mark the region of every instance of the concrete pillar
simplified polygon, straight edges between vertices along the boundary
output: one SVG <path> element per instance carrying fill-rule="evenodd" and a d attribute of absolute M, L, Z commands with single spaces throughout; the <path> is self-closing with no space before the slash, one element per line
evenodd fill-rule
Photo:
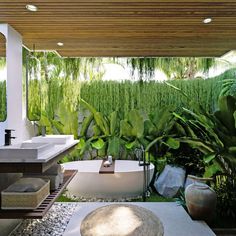
<path fill-rule="evenodd" d="M 13 136 L 18 137 L 12 141 L 12 143 L 18 143 L 31 138 L 33 133 L 31 123 L 27 120 L 26 115 L 25 102 L 23 96 L 23 88 L 22 69 L 23 71 L 22 62 L 22 36 L 14 29 L 10 25 L 6 24 L 0 24 L 0 33 L 5 34 L 6 42 L 6 52 L 7 74 L 7 117 L 6 121 L 0 124 L 0 145 L 4 145 L 4 129 L 8 128 L 10 129 L 14 129 Z"/>

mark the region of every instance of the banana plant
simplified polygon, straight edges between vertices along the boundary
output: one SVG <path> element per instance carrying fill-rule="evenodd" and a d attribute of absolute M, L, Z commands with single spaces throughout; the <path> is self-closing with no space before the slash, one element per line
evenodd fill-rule
<path fill-rule="evenodd" d="M 123 142 L 122 141 L 119 134 L 119 124 L 120 122 L 117 111 L 112 112 L 108 117 L 99 112 L 92 106 L 82 99 L 80 99 L 80 104 L 89 110 L 91 114 L 88 118 L 84 120 L 80 134 L 85 142 L 84 141 L 81 150 L 81 155 L 85 151 L 91 148 L 94 148 L 98 150 L 98 155 L 101 156 L 111 155 L 115 157 L 119 156 L 121 146 Z M 86 139 L 86 129 L 87 131 L 90 124 L 94 119 L 94 125 L 92 126 L 93 134 L 92 138 Z"/>
<path fill-rule="evenodd" d="M 82 99 L 81 98 L 80 104 L 90 111 L 90 115 L 85 118 L 81 128 L 80 137 L 82 141 L 81 150 L 81 156 L 84 151 L 94 149 L 98 150 L 98 156 L 104 156 L 108 154 L 115 156 L 121 155 L 121 150 L 131 156 L 134 154 L 134 150 L 142 145 L 145 149 L 146 152 L 151 152 L 155 153 L 155 150 L 151 150 L 154 146 L 160 148 L 165 147 L 165 149 L 177 149 L 181 146 L 179 140 L 177 140 L 174 132 L 175 120 L 176 119 L 172 113 L 172 107 L 163 108 L 159 113 L 152 114 L 147 117 L 139 111 L 134 109 L 130 111 L 125 119 L 120 120 L 116 111 L 112 112 L 108 117 L 99 112 L 92 106 Z M 92 126 L 93 134 L 89 139 L 86 135 L 88 128 L 92 124 L 92 120 L 94 123 Z"/>
<path fill-rule="evenodd" d="M 181 146 L 180 145 L 179 141 L 175 139 L 174 127 L 175 125 L 175 119 L 171 111 L 174 109 L 170 106 L 162 109 L 157 113 L 149 115 L 149 119 L 145 120 L 145 136 L 149 143 L 146 147 L 146 151 L 149 151 L 154 145 L 158 145 L 159 147 L 164 145 L 170 149 L 177 149 Z"/>
<path fill-rule="evenodd" d="M 125 147 L 129 150 L 133 149 L 137 147 L 141 144 L 144 144 L 144 120 L 142 116 L 139 111 L 134 109 L 134 110 L 129 111 L 127 119 L 121 120 L 120 125 L 120 136 L 124 138 L 126 140 L 126 144 Z"/>
<path fill-rule="evenodd" d="M 180 142 L 188 144 L 191 147 L 199 150 L 205 155 L 204 160 L 206 164 L 205 177 L 211 177 L 219 173 L 229 175 L 236 172 L 236 160 L 235 156 L 236 152 L 236 98 L 231 96 L 223 96 L 219 98 L 218 110 L 214 114 L 210 114 L 203 109 L 201 105 L 191 101 L 191 97 L 187 94 L 183 94 L 179 88 L 171 86 L 172 88 L 181 92 L 184 96 L 188 98 L 189 106 L 193 109 L 191 110 L 183 108 L 183 114 L 178 114 L 173 112 L 173 114 L 176 118 L 177 124 L 176 126 L 182 134 L 178 139 Z"/>
<path fill-rule="evenodd" d="M 235 127 L 236 121 L 236 99 L 231 96 L 224 96 L 219 98 L 219 110 L 212 114 L 205 112 L 196 111 L 194 112 L 190 110 L 183 108 L 183 115 L 173 114 L 176 116 L 178 125 L 182 127 L 187 127 L 192 132 L 185 132 L 185 137 L 184 135 L 178 139 L 179 141 L 187 144 L 193 148 L 200 150 L 204 155 L 204 160 L 206 164 L 205 177 L 210 177 L 215 175 L 218 173 L 231 174 L 235 172 L 236 168 L 236 160 L 235 156 L 236 150 L 236 131 Z"/>
<path fill-rule="evenodd" d="M 128 118 L 122 121 L 121 122 L 121 129 L 120 133 L 123 138 L 127 141 L 125 147 L 129 150 L 133 150 L 141 145 L 145 148 L 145 152 L 155 155 L 156 150 L 152 151 L 153 147 L 161 148 L 161 146 L 165 146 L 168 149 L 179 149 L 180 145 L 179 141 L 176 140 L 174 135 L 171 134 L 171 131 L 175 122 L 171 113 L 169 109 L 171 109 L 170 107 L 162 110 L 158 113 L 152 114 L 146 117 L 140 113 L 140 111 L 135 110 L 131 110 L 128 115 Z"/>

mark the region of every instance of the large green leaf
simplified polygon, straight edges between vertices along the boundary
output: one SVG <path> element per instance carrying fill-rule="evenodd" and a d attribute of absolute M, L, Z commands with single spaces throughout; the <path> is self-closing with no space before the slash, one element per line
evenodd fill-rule
<path fill-rule="evenodd" d="M 143 136 L 144 130 L 144 120 L 139 111 L 135 110 L 131 110 L 128 115 L 128 119 L 132 127 L 132 136 L 139 138 L 141 138 Z"/>
<path fill-rule="evenodd" d="M 97 153 L 99 157 L 105 157 L 107 154 L 107 143 L 105 143 L 103 147 L 104 148 L 98 149 Z"/>
<path fill-rule="evenodd" d="M 82 123 L 80 134 L 81 137 L 86 136 L 88 128 L 93 119 L 93 115 L 92 112 L 89 116 L 85 117 Z"/>
<path fill-rule="evenodd" d="M 186 136 L 186 132 L 184 127 L 182 127 L 184 126 L 180 124 L 176 122 L 175 122 L 174 126 L 176 130 L 178 135 L 181 136 Z"/>
<path fill-rule="evenodd" d="M 204 156 L 204 158 L 203 159 L 206 164 L 210 163 L 211 161 L 215 159 L 216 155 L 215 153 L 211 153 L 211 154 Z"/>
<path fill-rule="evenodd" d="M 42 113 L 41 118 L 39 122 L 39 125 L 42 126 L 46 126 L 47 127 L 51 125 L 50 119 L 49 119 L 47 115 L 43 114 Z"/>
<path fill-rule="evenodd" d="M 169 137 L 165 143 L 167 144 L 169 148 L 176 149 L 178 149 L 180 146 L 180 142 L 177 140 L 171 137 Z"/>
<path fill-rule="evenodd" d="M 95 137 L 99 136 L 101 133 L 101 131 L 99 127 L 97 126 L 99 125 L 93 125 L 92 127 L 93 133 Z"/>
<path fill-rule="evenodd" d="M 80 151 L 79 155 L 82 156 L 85 152 L 86 151 L 90 149 L 91 143 L 91 139 L 86 140 L 86 141 L 82 138 L 81 137 L 79 144 L 77 146 Z"/>
<path fill-rule="evenodd" d="M 112 136 L 116 134 L 115 133 L 118 127 L 118 116 L 116 111 L 115 111 L 111 113 L 109 117 L 110 121 L 110 133 Z"/>
<path fill-rule="evenodd" d="M 95 121 L 99 128 L 105 135 L 109 135 L 110 131 L 109 128 L 108 122 L 105 116 L 100 112 L 96 111 L 96 109 L 88 103 L 82 99 L 80 101 L 82 105 L 83 105 L 93 114 Z"/>
<path fill-rule="evenodd" d="M 80 100 L 80 104 L 81 104 L 87 108 L 91 113 L 95 114 L 97 112 L 96 109 L 84 100 L 81 98 Z"/>
<path fill-rule="evenodd" d="M 147 135 L 154 134 L 158 131 L 157 130 L 154 124 L 148 119 L 144 121 L 144 134 Z"/>
<path fill-rule="evenodd" d="M 186 118 L 180 115 L 175 112 L 171 113 L 178 119 L 182 121 L 184 123 L 188 122 L 187 121 Z"/>
<path fill-rule="evenodd" d="M 233 114 L 234 120 L 234 125 L 236 129 L 236 110 Z"/>
<path fill-rule="evenodd" d="M 108 154 L 112 155 L 114 157 L 118 157 L 120 152 L 120 138 L 119 138 L 115 136 L 113 137 L 109 140 L 108 147 Z"/>
<path fill-rule="evenodd" d="M 131 142 L 127 142 L 125 145 L 126 148 L 130 150 L 133 149 L 138 146 L 138 143 L 136 139 L 135 140 Z"/>
<path fill-rule="evenodd" d="M 162 140 L 164 137 L 165 136 L 161 136 L 154 139 L 154 140 L 149 143 L 149 146 L 148 144 L 145 150 L 147 153 L 150 149 L 150 148 L 158 142 L 162 142 Z"/>
<path fill-rule="evenodd" d="M 221 171 L 221 168 L 217 162 L 214 162 L 213 164 L 205 168 L 204 178 L 209 178 L 213 176 L 218 172 Z"/>
<path fill-rule="evenodd" d="M 156 128 L 158 135 L 161 135 L 168 126 L 169 128 L 170 123 L 173 118 L 173 115 L 171 111 L 170 113 L 171 107 L 166 107 L 165 109 L 161 109 L 158 113 L 156 113 L 149 115 L 151 121 L 152 121 Z"/>
<path fill-rule="evenodd" d="M 98 150 L 103 148 L 105 143 L 104 143 L 103 139 L 99 138 L 97 141 L 91 142 L 92 147 Z"/>
<path fill-rule="evenodd" d="M 195 140 L 187 138 L 178 138 L 179 141 L 185 143 L 189 144 L 191 147 L 195 148 L 202 147 L 206 149 L 207 150 L 209 151 L 207 152 L 213 153 L 214 151 L 210 145 L 209 143 L 209 145 L 201 140 Z"/>
<path fill-rule="evenodd" d="M 132 135 L 132 127 L 128 122 L 127 120 L 121 120 L 120 123 L 120 135 L 122 136 L 126 136 L 131 137 Z"/>
<path fill-rule="evenodd" d="M 219 111 L 216 112 L 215 115 L 228 129 L 231 133 L 235 133 L 236 129 L 235 128 L 235 124 L 234 113 L 236 110 L 236 100 L 233 96 L 229 96 L 229 95 L 227 96 L 223 96 L 219 98 Z"/>
<path fill-rule="evenodd" d="M 109 129 L 106 124 L 106 122 L 102 113 L 98 112 L 95 112 L 94 117 L 96 123 L 101 130 L 105 135 L 108 135 L 109 133 Z"/>
<path fill-rule="evenodd" d="M 64 132 L 64 126 L 61 122 L 56 120 L 53 120 L 51 121 L 53 126 L 55 127 L 58 132 L 58 133 L 63 134 Z"/>
<path fill-rule="evenodd" d="M 84 138 L 80 138 L 79 141 L 78 145 L 77 146 L 78 149 L 83 149 L 85 147 L 86 143 Z"/>

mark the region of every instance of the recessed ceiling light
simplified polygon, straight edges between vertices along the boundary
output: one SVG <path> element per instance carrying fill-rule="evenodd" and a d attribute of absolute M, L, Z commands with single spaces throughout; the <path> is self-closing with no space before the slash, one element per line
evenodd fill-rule
<path fill-rule="evenodd" d="M 38 10 L 37 6 L 31 4 L 27 4 L 26 7 L 27 10 L 29 11 L 36 12 Z"/>
<path fill-rule="evenodd" d="M 212 22 L 212 18 L 205 18 L 203 21 L 204 24 L 208 24 Z"/>
<path fill-rule="evenodd" d="M 59 46 L 63 46 L 65 44 L 61 42 L 58 42 L 57 45 Z"/>

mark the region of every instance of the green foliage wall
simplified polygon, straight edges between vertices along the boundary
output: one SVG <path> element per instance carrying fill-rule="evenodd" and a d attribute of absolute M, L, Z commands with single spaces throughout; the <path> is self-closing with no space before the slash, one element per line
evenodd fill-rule
<path fill-rule="evenodd" d="M 28 116 L 29 120 L 40 120 L 41 112 L 41 90 L 40 81 L 36 80 L 30 80 L 28 86 Z"/>
<path fill-rule="evenodd" d="M 126 116 L 131 109 L 139 109 L 148 114 L 160 110 L 163 106 L 173 105 L 173 107 L 184 107 L 187 103 L 186 98 L 180 93 L 164 83 L 150 81 L 152 82 L 138 82 L 126 81 L 121 83 L 112 81 L 92 81 L 90 82 L 84 82 L 81 87 L 81 97 L 90 104 L 105 115 L 109 115 L 112 111 L 117 110 L 122 118 Z M 179 88 L 191 97 L 196 102 L 200 103 L 206 110 L 210 111 L 215 110 L 222 85 L 221 82 L 225 75 L 221 75 L 221 76 L 205 80 L 201 79 L 187 80 L 176 80 L 169 82 Z"/>
<path fill-rule="evenodd" d="M 174 108 L 187 106 L 187 99 L 177 91 L 164 83 L 152 81 L 148 82 L 138 82 L 126 81 L 122 82 L 110 81 L 94 80 L 87 82 L 82 82 L 79 80 L 74 80 L 63 78 L 58 78 L 54 77 L 49 79 L 49 81 L 43 80 L 41 86 L 41 112 L 46 111 L 48 117 L 53 119 L 60 104 L 62 101 L 70 111 L 76 111 L 78 107 L 79 96 L 93 106 L 99 111 L 106 115 L 108 115 L 115 110 L 119 111 L 120 118 L 124 118 L 131 109 L 138 109 L 148 114 L 159 110 L 165 106 L 173 105 Z M 226 72 L 217 77 L 205 80 L 201 79 L 185 80 L 173 80 L 168 82 L 179 88 L 191 97 L 196 102 L 200 103 L 206 110 L 211 111 L 215 110 L 217 105 L 217 101 L 222 88 L 222 81 L 225 79 L 233 78 L 236 70 L 235 69 Z M 29 92 L 29 101 L 28 116 L 36 117 L 40 116 L 40 112 L 38 109 L 38 100 L 32 97 L 39 93 L 39 87 L 31 82 Z"/>

